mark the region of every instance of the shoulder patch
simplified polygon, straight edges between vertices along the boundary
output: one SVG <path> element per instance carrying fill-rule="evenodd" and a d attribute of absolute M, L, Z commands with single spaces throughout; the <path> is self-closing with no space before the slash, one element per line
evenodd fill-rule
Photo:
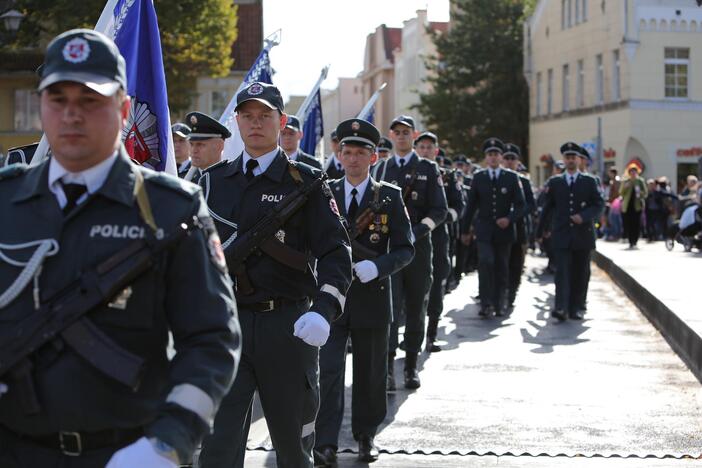
<path fill-rule="evenodd" d="M 15 163 L 17 164 L 12 164 L 1 169 L 0 170 L 0 180 L 10 179 L 15 178 L 27 172 L 29 168 L 28 164 L 19 163 Z"/>
<path fill-rule="evenodd" d="M 383 181 L 379 181 L 379 184 L 382 186 L 387 187 L 394 190 L 399 191 L 402 189 L 397 185 L 393 184 L 389 182 Z"/>

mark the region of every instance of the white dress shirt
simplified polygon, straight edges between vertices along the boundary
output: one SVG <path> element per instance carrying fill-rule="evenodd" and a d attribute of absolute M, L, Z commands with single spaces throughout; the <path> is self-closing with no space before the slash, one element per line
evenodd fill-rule
<path fill-rule="evenodd" d="M 246 173 L 247 164 L 250 159 L 254 159 L 258 162 L 258 166 L 254 170 L 254 176 L 257 176 L 265 172 L 272 163 L 276 156 L 281 149 L 277 146 L 276 149 L 257 158 L 254 158 L 247 153 L 245 149 L 243 152 L 243 158 L 242 165 L 244 173 Z"/>
<path fill-rule="evenodd" d="M 61 165 L 55 157 L 50 158 L 48 176 L 48 183 L 50 191 L 56 196 L 59 206 L 63 209 L 67 203 L 67 198 L 60 183 L 73 183 L 85 185 L 88 190 L 77 200 L 77 204 L 83 203 L 87 199 L 89 195 L 98 191 L 104 183 L 119 153 L 116 151 L 103 161 L 90 168 L 80 172 L 70 172 Z"/>
<path fill-rule="evenodd" d="M 408 165 L 411 159 L 415 152 L 411 152 L 404 156 L 400 156 L 396 154 L 394 156 L 396 164 L 400 167 L 404 167 Z M 404 160 L 404 165 L 400 162 Z"/>
<path fill-rule="evenodd" d="M 351 192 L 354 188 L 357 190 L 356 199 L 359 206 L 360 206 L 361 200 L 364 194 L 370 179 L 369 175 L 366 179 L 356 186 L 354 186 L 347 180 L 349 179 L 344 178 L 345 196 L 345 206 L 347 214 L 353 196 Z"/>

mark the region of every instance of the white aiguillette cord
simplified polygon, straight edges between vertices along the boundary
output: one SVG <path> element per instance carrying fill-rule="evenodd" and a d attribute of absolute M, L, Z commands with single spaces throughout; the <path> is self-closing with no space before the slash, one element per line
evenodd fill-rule
<path fill-rule="evenodd" d="M 0 295 L 0 309 L 4 308 L 14 300 L 26 287 L 30 280 L 34 279 L 34 287 L 33 292 L 35 309 L 38 309 L 40 304 L 38 279 L 41 273 L 43 261 L 47 257 L 55 255 L 59 250 L 59 243 L 54 239 L 43 239 L 17 244 L 4 244 L 0 243 L 0 259 L 11 265 L 18 267 L 23 268 L 22 272 L 2 295 Z M 23 262 L 15 260 L 6 255 L 3 251 L 12 250 L 20 250 L 35 247 L 35 251 L 27 262 Z"/>
<path fill-rule="evenodd" d="M 222 243 L 222 249 L 226 249 L 237 237 L 238 231 L 238 225 L 220 216 L 208 207 L 208 210 L 212 218 L 220 222 L 233 228 L 234 232 L 231 236 Z M 204 186 L 204 198 L 207 203 L 210 191 L 210 175 L 207 171 L 202 175 L 201 182 Z"/>

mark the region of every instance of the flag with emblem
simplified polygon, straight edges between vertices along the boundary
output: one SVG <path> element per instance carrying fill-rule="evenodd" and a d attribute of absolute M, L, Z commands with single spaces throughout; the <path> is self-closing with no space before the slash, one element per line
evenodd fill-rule
<path fill-rule="evenodd" d="M 323 121 L 320 90 L 318 88 L 312 103 L 307 112 L 303 126 L 303 137 L 300 143 L 302 151 L 313 156 L 318 144 L 324 135 L 323 126 Z"/>
<path fill-rule="evenodd" d="M 177 174 L 172 138 L 166 84 L 158 22 L 153 0 L 109 0 L 95 28 L 114 40 L 126 62 L 128 94 L 131 98 L 131 107 L 126 125 L 122 132 L 122 139 L 127 150 L 132 158 L 147 167 L 173 174 Z"/>
<path fill-rule="evenodd" d="M 235 110 L 236 106 L 236 98 L 239 92 L 253 82 L 260 82 L 272 84 L 272 77 L 273 73 L 270 61 L 269 50 L 278 43 L 271 41 L 266 41 L 266 45 L 261 51 L 223 113 L 219 120 L 219 122 L 228 128 L 233 136 L 225 140 L 223 155 L 225 159 L 235 159 L 242 153 L 244 146 L 238 127 Z"/>

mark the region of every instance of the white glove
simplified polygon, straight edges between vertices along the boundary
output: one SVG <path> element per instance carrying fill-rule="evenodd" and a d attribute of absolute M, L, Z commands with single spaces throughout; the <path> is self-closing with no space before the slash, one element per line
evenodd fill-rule
<path fill-rule="evenodd" d="M 161 468 L 177 468 L 178 466 L 174 461 L 159 454 L 151 443 L 146 437 L 143 437 L 132 444 L 116 452 L 111 458 L 105 468 L 131 468 L 138 467 Z"/>
<path fill-rule="evenodd" d="M 8 386 L 5 384 L 1 382 L 0 383 L 0 397 L 5 393 L 8 391 Z"/>
<path fill-rule="evenodd" d="M 309 345 L 321 347 L 325 344 L 329 336 L 330 326 L 326 319 L 316 312 L 310 311 L 301 316 L 294 324 L 294 335 L 302 340 Z"/>
<path fill-rule="evenodd" d="M 356 274 L 361 283 L 367 283 L 377 278 L 379 274 L 378 269 L 374 262 L 367 260 L 362 261 L 354 264 L 353 268 Z"/>

